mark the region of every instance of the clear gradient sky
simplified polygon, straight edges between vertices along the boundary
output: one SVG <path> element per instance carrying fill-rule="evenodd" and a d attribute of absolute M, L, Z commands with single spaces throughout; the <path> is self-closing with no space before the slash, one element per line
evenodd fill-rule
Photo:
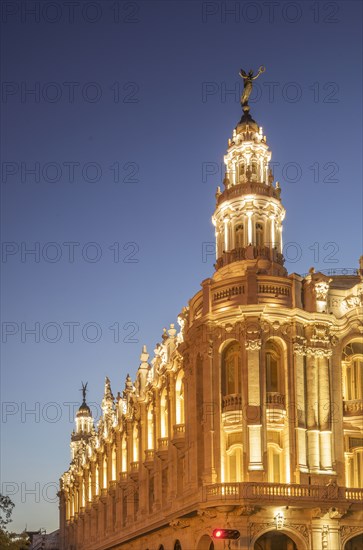
<path fill-rule="evenodd" d="M 215 241 L 211 217 L 215 205 L 214 193 L 223 178 L 220 167 L 228 140 L 241 115 L 239 100 L 239 71 L 266 65 L 251 102 L 251 114 L 263 128 L 275 162 L 274 177 L 280 181 L 285 209 L 284 238 L 288 272 L 306 273 L 312 265 L 317 269 L 356 268 L 362 247 L 362 105 L 362 2 L 354 1 L 199 2 L 191 1 L 73 2 L 5 2 L 1 3 L 2 33 L 1 163 L 2 213 L 2 438 L 1 469 L 2 491 L 14 499 L 13 530 L 58 527 L 58 507 L 55 495 L 59 477 L 68 467 L 70 434 L 73 427 L 74 405 L 79 405 L 81 380 L 89 382 L 88 402 L 101 402 L 105 375 L 110 377 L 114 394 L 123 389 L 127 372 L 135 376 L 143 343 L 151 353 L 162 334 L 213 270 L 214 255 L 203 256 L 203 244 Z"/>

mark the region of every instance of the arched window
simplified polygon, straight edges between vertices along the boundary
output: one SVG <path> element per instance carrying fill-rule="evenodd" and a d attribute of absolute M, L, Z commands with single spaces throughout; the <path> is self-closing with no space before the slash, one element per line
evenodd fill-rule
<path fill-rule="evenodd" d="M 81 506 L 84 508 L 86 504 L 86 488 L 85 481 L 83 478 L 82 483 L 82 493 Z"/>
<path fill-rule="evenodd" d="M 222 354 L 222 391 L 223 395 L 237 394 L 241 393 L 241 371 L 240 348 L 239 343 L 233 342 L 226 347 Z"/>
<path fill-rule="evenodd" d="M 121 458 L 122 472 L 126 472 L 127 470 L 127 446 L 125 433 L 122 437 L 121 452 Z"/>
<path fill-rule="evenodd" d="M 235 248 L 243 248 L 244 246 L 244 228 L 243 224 L 238 224 L 235 229 Z"/>
<path fill-rule="evenodd" d="M 100 491 L 99 490 L 99 466 L 100 465 L 96 464 L 95 471 L 95 495 L 99 495 Z"/>
<path fill-rule="evenodd" d="M 152 405 L 150 404 L 148 408 L 147 415 L 147 449 L 149 450 L 153 450 L 154 448 L 154 431 L 153 416 Z"/>
<path fill-rule="evenodd" d="M 343 396 L 344 400 L 359 400 L 363 399 L 363 345 L 358 342 L 352 342 L 343 349 L 343 360 L 342 365 L 343 369 Z"/>
<path fill-rule="evenodd" d="M 106 457 L 104 457 L 103 462 L 103 489 L 107 489 L 107 461 Z"/>
<path fill-rule="evenodd" d="M 116 448 L 117 447 L 113 446 L 112 451 L 112 460 L 111 477 L 113 481 L 115 481 L 117 476 L 117 472 L 116 453 Z"/>
<path fill-rule="evenodd" d="M 133 461 L 136 462 L 139 460 L 139 455 L 138 436 L 138 428 L 136 424 L 135 424 L 133 428 Z"/>
<path fill-rule="evenodd" d="M 265 352 L 266 376 L 266 393 L 284 393 L 283 388 L 282 356 L 281 350 L 279 346 L 274 342 L 270 340 L 266 343 Z"/>
<path fill-rule="evenodd" d="M 184 416 L 184 376 L 183 372 L 180 372 L 177 377 L 175 389 L 176 409 L 176 424 L 184 424 L 185 419 Z"/>
<path fill-rule="evenodd" d="M 174 545 L 174 550 L 182 550 L 182 547 L 179 540 L 176 540 L 175 544 Z"/>
<path fill-rule="evenodd" d="M 363 447 L 355 448 L 353 452 L 349 455 L 349 466 L 347 483 L 348 487 L 363 488 Z"/>
<path fill-rule="evenodd" d="M 91 502 L 92 500 L 92 480 L 91 471 L 89 471 L 88 476 L 88 501 Z"/>
<path fill-rule="evenodd" d="M 260 223 L 256 223 L 255 227 L 256 235 L 256 246 L 260 247 L 264 245 L 264 236 L 263 225 Z"/>
<path fill-rule="evenodd" d="M 232 445 L 227 451 L 227 481 L 231 483 L 243 481 L 243 460 L 242 445 Z"/>
<path fill-rule="evenodd" d="M 160 432 L 161 438 L 165 438 L 168 437 L 168 420 L 167 399 L 167 393 L 165 388 L 164 388 L 161 394 L 160 401 Z"/>

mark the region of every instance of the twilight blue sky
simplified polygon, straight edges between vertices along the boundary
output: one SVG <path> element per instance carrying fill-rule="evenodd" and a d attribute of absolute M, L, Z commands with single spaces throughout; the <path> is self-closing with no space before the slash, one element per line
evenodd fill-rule
<path fill-rule="evenodd" d="M 317 269 L 357 267 L 361 251 L 362 113 L 362 3 L 358 1 L 330 2 L 212 2 L 187 1 L 75 2 L 74 13 L 63 0 L 36 2 L 2 2 L 1 186 L 2 190 L 2 439 L 1 470 L 2 492 L 10 495 L 16 504 L 12 529 L 57 528 L 56 483 L 69 462 L 69 439 L 82 380 L 89 382 L 88 402 L 100 403 L 105 375 L 110 376 L 114 394 L 123 389 L 126 374 L 135 375 L 143 342 L 151 353 L 165 326 L 169 325 L 213 270 L 213 255 L 203 256 L 203 243 L 214 242 L 211 220 L 215 190 L 223 178 L 220 167 L 227 142 L 240 116 L 238 71 L 266 65 L 266 72 L 259 80 L 250 112 L 264 130 L 273 155 L 275 178 L 280 181 L 287 214 L 283 230 L 288 270 L 303 273 L 313 266 Z"/>

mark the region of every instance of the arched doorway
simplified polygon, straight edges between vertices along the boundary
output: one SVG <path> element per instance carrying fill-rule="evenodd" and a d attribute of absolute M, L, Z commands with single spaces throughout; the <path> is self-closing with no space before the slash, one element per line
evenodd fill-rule
<path fill-rule="evenodd" d="M 286 534 L 279 531 L 270 531 L 261 536 L 254 544 L 254 550 L 300 550 L 292 539 Z"/>
<path fill-rule="evenodd" d="M 344 547 L 344 550 L 363 550 L 363 534 L 359 534 L 354 537 L 347 542 Z"/>
<path fill-rule="evenodd" d="M 203 535 L 199 541 L 196 550 L 214 550 L 214 545 L 213 541 L 210 536 L 206 535 Z"/>

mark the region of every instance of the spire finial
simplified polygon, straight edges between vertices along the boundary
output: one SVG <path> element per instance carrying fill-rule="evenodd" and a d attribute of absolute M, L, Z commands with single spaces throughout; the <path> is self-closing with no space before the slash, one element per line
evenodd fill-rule
<path fill-rule="evenodd" d="M 80 391 L 82 391 L 83 401 L 83 403 L 86 403 L 86 397 L 88 382 L 85 383 L 84 384 L 82 380 L 81 383 L 82 387 Z"/>

